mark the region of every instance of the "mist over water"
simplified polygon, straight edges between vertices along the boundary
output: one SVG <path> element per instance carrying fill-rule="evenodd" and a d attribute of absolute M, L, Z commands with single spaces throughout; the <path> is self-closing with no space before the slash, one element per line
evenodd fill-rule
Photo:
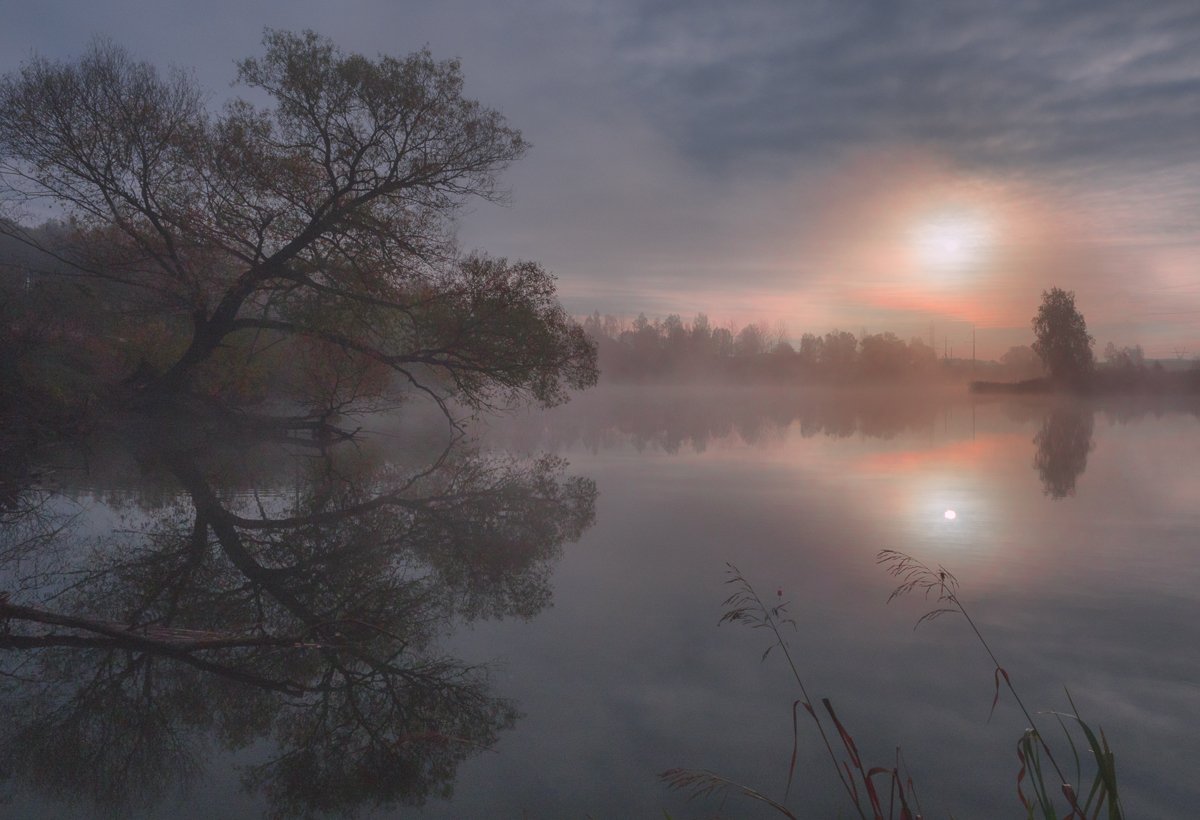
<path fill-rule="evenodd" d="M 812 695 L 831 698 L 869 765 L 891 765 L 900 745 L 928 816 L 1006 816 L 1015 804 L 1016 748 L 1025 720 L 1004 693 L 989 723 L 994 670 L 960 618 L 912 626 L 933 603 L 910 597 L 886 604 L 893 582 L 875 562 L 880 549 L 897 549 L 957 574 L 963 598 L 1027 701 L 1037 710 L 1066 709 L 1065 684 L 1086 719 L 1103 727 L 1116 753 L 1125 804 L 1136 817 L 1188 818 L 1200 745 L 1192 729 L 1200 704 L 1195 588 L 1197 413 L 1185 406 L 968 396 L 958 391 L 736 389 L 604 387 L 553 410 L 489 418 L 444 460 L 436 424 L 405 440 L 393 419 L 376 419 L 362 440 L 325 455 L 279 444 L 206 451 L 155 444 L 29 456 L 48 510 L 70 510 L 71 525 L 33 567 L 8 540 L 4 578 L 25 604 L 97 618 L 140 597 L 157 608 L 176 600 L 177 621 L 225 634 L 255 620 L 254 602 L 267 606 L 274 635 L 301 635 L 310 609 L 387 628 L 331 650 L 234 647 L 213 658 L 223 669 L 203 671 L 151 651 L 126 669 L 122 647 L 28 647 L 12 654 L 2 698 L 14 721 L 0 751 L 11 761 L 22 747 L 48 762 L 52 737 L 84 737 L 52 705 L 83 705 L 108 745 L 87 747 L 100 765 L 64 806 L 46 789 L 54 774 L 16 767 L 6 786 L 19 816 L 105 817 L 115 806 L 148 817 L 201 817 L 186 796 L 199 789 L 232 814 L 304 813 L 332 795 L 367 816 L 504 817 L 710 815 L 719 805 L 687 801 L 655 779 L 667 767 L 706 768 L 779 797 L 788 773 L 794 684 L 760 632 L 718 623 L 731 562 L 767 597 L 787 601 L 798 628 L 788 640 Z M 323 734 L 310 697 L 271 692 L 244 677 L 312 682 L 325 663 L 346 673 L 345 696 L 392 674 L 369 660 L 397 650 L 395 675 L 433 669 L 447 681 L 408 701 L 401 724 L 381 701 L 356 723 L 366 735 Z M 235 515 L 241 538 L 258 539 L 262 562 L 292 573 L 257 576 L 215 535 L 206 572 L 163 571 L 176 555 L 185 567 L 196 518 Z M 809 816 L 833 816 L 845 806 L 814 731 L 802 723 L 792 804 Z M 352 767 L 380 727 L 410 746 L 408 775 Z M 140 776 L 122 779 L 107 762 L 129 731 L 175 751 L 138 761 Z M 401 507 L 289 524 L 295 517 L 395 493 Z M 302 767 L 293 759 L 296 725 L 325 738 Z M 465 698 L 453 733 L 432 717 L 448 698 Z M 80 684 L 90 680 L 128 696 L 99 703 Z M 723 815 L 757 817 L 754 806 L 730 797 Z M 12 634 L 36 637 L 40 628 L 12 621 Z M 433 725 L 472 744 L 428 737 Z M 265 516 L 285 523 L 262 531 L 251 522 Z"/>

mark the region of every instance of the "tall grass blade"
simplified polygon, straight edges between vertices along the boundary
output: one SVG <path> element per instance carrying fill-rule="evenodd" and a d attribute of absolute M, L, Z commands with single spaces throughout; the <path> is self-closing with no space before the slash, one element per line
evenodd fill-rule
<path fill-rule="evenodd" d="M 1056 712 L 1051 712 L 1058 722 L 1069 745 L 1075 765 L 1075 783 L 1082 783 L 1082 771 L 1081 760 L 1076 745 L 1072 736 L 1060 714 Z"/>
<path fill-rule="evenodd" d="M 796 699 L 792 705 L 792 721 L 793 745 L 785 790 L 784 801 L 788 799 L 793 779 L 798 757 L 798 716 L 797 707 L 803 705 L 815 719 L 815 715 L 810 704 L 801 699 Z"/>
<path fill-rule="evenodd" d="M 994 679 L 995 687 L 994 692 L 994 696 L 988 716 L 987 722 L 990 723 L 1000 696 L 1000 677 L 1003 676 L 1007 685 L 1011 691 L 1012 685 L 1011 680 L 1006 670 L 998 665 L 995 670 Z"/>
<path fill-rule="evenodd" d="M 1115 766 L 1115 757 L 1101 728 L 1099 739 L 1087 723 L 1079 716 L 1077 707 L 1067 689 L 1066 694 L 1073 713 L 1071 717 L 1079 724 L 1087 739 L 1098 770 L 1097 778 L 1102 785 L 1101 802 L 1097 808 L 1107 799 L 1109 820 L 1122 820 L 1124 815 L 1119 798 Z"/>
<path fill-rule="evenodd" d="M 711 795 L 715 793 L 733 792 L 753 800 L 764 803 L 785 817 L 797 820 L 796 816 L 784 806 L 760 792 L 742 784 L 707 770 L 677 769 L 667 770 L 659 774 L 659 779 L 663 781 L 672 789 L 690 792 L 689 799 Z"/>

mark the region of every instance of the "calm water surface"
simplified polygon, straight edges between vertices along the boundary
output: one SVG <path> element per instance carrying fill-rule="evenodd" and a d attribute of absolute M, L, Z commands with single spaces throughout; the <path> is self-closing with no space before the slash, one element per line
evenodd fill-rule
<path fill-rule="evenodd" d="M 306 612 L 353 614 L 393 636 L 286 660 L 279 649 L 239 648 L 219 674 L 156 655 L 154 676 L 128 662 L 138 647 L 10 648 L 5 768 L 33 743 L 37 765 L 17 767 L 6 785 L 15 816 L 95 816 L 109 810 L 164 817 L 359 808 L 367 816 L 552 817 L 758 816 L 746 802 L 689 802 L 660 785 L 655 774 L 670 767 L 707 768 L 779 797 L 788 774 L 794 684 L 763 632 L 718 623 L 731 562 L 769 598 L 787 600 L 798 627 L 789 642 L 811 694 L 832 699 L 870 765 L 889 765 L 900 745 L 928 817 L 1018 817 L 1016 745 L 1026 722 L 1005 694 L 989 723 L 994 678 L 990 662 L 961 619 L 949 616 L 912 629 L 932 603 L 913 597 L 886 603 L 893 582 L 875 560 L 880 549 L 897 549 L 956 573 L 964 600 L 1028 704 L 1037 710 L 1066 709 L 1065 684 L 1085 717 L 1102 725 L 1114 749 L 1130 817 L 1193 818 L 1200 795 L 1200 471 L 1200 420 L 1186 408 L 1147 404 L 1084 405 L 1043 401 L 972 401 L 960 395 L 846 395 L 611 389 L 555 410 L 496 421 L 481 433 L 485 453 L 557 453 L 570 466 L 498 467 L 479 452 L 455 457 L 413 484 L 425 457 L 394 455 L 394 429 L 332 467 L 310 454 L 259 455 L 214 465 L 196 456 L 85 465 L 59 454 L 56 505 L 79 507 L 73 542 L 55 546 L 56 563 L 8 548 L 10 599 L 48 611 L 99 614 L 141 608 L 192 613 L 196 629 L 219 630 L 198 614 L 228 607 L 242 625 L 267 620 L 288 635 L 320 631 Z M 403 518 L 367 519 L 244 536 L 267 570 L 303 567 L 322 580 L 247 576 L 212 528 L 210 549 L 223 556 L 194 587 L 161 591 L 187 567 L 185 548 L 163 549 L 232 510 L 247 520 L 310 514 L 327 500 L 315 486 L 346 501 L 395 491 L 409 501 Z M 839 788 L 813 732 L 801 723 L 799 762 L 790 802 L 801 816 L 836 817 Z M 391 675 L 415 688 L 472 681 L 461 709 L 433 694 L 380 701 Z M 347 681 L 309 695 L 272 693 L 228 675 L 229 668 L 262 678 Z M 400 778 L 351 727 L 392 731 L 384 746 L 413 750 Z M 334 691 L 377 712 L 331 723 L 315 716 Z M 93 745 L 47 774 L 55 743 Z M 339 568 L 349 544 L 389 542 L 390 552 L 362 545 L 355 570 Z M 11 630 L 31 637 L 66 628 L 27 624 Z M 154 763 L 137 759 L 137 743 L 159 743 Z M 74 789 L 71 805 L 33 795 Z M 134 679 L 141 701 L 110 678 Z M 208 485 L 216 507 L 196 512 Z M 88 687 L 104 684 L 108 695 L 88 701 Z M 96 586 L 84 595 L 73 585 L 84 575 Z M 159 714 L 158 729 L 130 715 Z M 68 713 L 92 709 L 85 728 Z M 456 505 L 420 506 L 453 495 Z"/>

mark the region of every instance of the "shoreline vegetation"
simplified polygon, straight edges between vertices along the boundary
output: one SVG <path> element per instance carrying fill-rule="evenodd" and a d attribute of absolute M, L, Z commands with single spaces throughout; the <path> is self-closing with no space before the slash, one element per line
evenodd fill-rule
<path fill-rule="evenodd" d="M 1013 346 L 996 360 L 953 357 L 918 336 L 905 341 L 891 331 L 858 335 L 837 328 L 822 335 L 805 331 L 797 341 L 782 324 L 773 328 L 762 322 L 717 326 L 703 312 L 686 322 L 678 313 L 650 320 L 643 312 L 630 322 L 596 312 L 582 319 L 581 328 L 597 349 L 602 384 L 681 384 L 711 382 L 745 385 L 860 387 L 961 386 L 973 393 L 1107 395 L 1134 394 L 1200 394 L 1200 359 L 1149 360 L 1140 345 L 1119 346 L 1109 341 L 1099 362 L 1093 352 L 1094 338 L 1087 334 L 1084 319 L 1074 308 L 1074 294 L 1053 288 L 1043 293 L 1043 304 L 1032 322 L 1034 338 L 1030 345 Z"/>
<path fill-rule="evenodd" d="M 968 391 L 978 394 L 1054 395 L 1063 394 L 1078 396 L 1200 395 L 1200 369 L 1190 365 L 1187 370 L 1169 370 L 1156 363 L 1133 369 L 1101 367 L 1080 384 L 1058 384 L 1047 378 L 1028 379 L 1014 382 L 1000 381 L 972 380 L 968 385 Z"/>

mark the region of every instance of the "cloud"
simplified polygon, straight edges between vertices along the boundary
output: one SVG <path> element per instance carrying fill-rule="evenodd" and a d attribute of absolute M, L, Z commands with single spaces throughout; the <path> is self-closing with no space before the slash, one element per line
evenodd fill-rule
<path fill-rule="evenodd" d="M 1043 3 L 748 3 L 735 8 L 716 2 L 679 4 L 647 10 L 626 35 L 629 78 L 690 153 L 702 162 L 737 161 L 750 152 L 812 156 L 837 154 L 842 147 L 913 143 L 935 148 L 966 164 L 1041 166 L 1155 157 L 1162 161 L 1190 160 L 1200 115 L 1200 64 L 1195 47 L 1200 36 L 1200 10 L 1193 4 Z"/>

